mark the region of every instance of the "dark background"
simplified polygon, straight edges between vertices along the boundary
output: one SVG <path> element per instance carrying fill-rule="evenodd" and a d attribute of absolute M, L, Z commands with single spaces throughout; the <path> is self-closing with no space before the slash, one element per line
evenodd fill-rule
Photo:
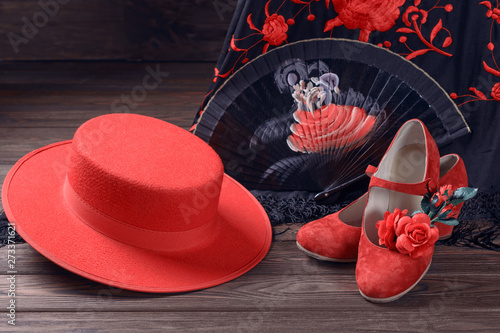
<path fill-rule="evenodd" d="M 0 61 L 80 60 L 173 61 L 217 61 L 224 38 L 236 5 L 236 0 L 203 0 L 189 1 L 159 0 L 84 0 L 32 0 L 1 0 L 0 5 Z M 17 53 L 9 39 L 9 33 L 12 40 L 19 42 Z M 36 28 L 29 31 L 28 21 Z M 19 35 L 22 39 L 17 39 L 11 33 Z M 23 36 L 23 27 L 27 33 Z"/>

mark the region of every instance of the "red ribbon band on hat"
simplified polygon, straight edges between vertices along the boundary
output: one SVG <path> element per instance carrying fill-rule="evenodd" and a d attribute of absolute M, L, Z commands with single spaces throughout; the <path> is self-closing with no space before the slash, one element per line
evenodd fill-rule
<path fill-rule="evenodd" d="M 145 229 L 115 219 L 97 210 L 82 199 L 74 190 L 66 177 L 63 189 L 63 195 L 69 207 L 78 218 L 90 227 L 102 234 L 123 243 L 134 246 L 151 250 L 164 251 L 177 251 L 187 249 L 198 245 L 211 238 L 217 226 L 216 218 L 204 225 L 195 229 L 177 232 L 168 232 Z"/>

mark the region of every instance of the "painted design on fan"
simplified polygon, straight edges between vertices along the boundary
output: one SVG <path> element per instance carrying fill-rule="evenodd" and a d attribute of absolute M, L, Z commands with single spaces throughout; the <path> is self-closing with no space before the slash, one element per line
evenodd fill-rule
<path fill-rule="evenodd" d="M 439 9 L 443 9 L 447 12 L 451 12 L 453 8 L 452 4 L 439 5 L 441 0 L 438 0 L 432 8 L 426 10 L 419 7 L 421 0 L 414 0 L 414 6 L 409 6 L 401 18 L 406 27 L 401 27 L 395 31 L 404 34 L 404 35 L 399 38 L 399 42 L 405 45 L 409 52 L 407 53 L 400 53 L 400 55 L 404 56 L 409 60 L 422 55 L 430 51 L 433 51 L 451 58 L 452 54 L 443 50 L 452 44 L 452 37 L 450 31 L 443 26 L 442 18 L 440 19 L 432 29 L 428 39 L 423 35 L 422 28 L 428 21 L 429 14 L 433 11 Z M 424 45 L 424 47 L 414 49 L 410 47 L 408 39 L 413 33 Z M 437 45 L 437 40 L 439 40 L 440 46 Z M 385 42 L 384 46 L 388 46 Z"/>
<path fill-rule="evenodd" d="M 342 39 L 318 39 L 298 42 L 278 48 L 253 60 L 252 64 L 243 67 L 216 92 L 198 121 L 194 134 L 209 144 L 221 157 L 226 173 L 250 189 L 285 191 L 308 191 L 317 193 L 315 199 L 333 198 L 342 190 L 365 177 L 366 164 L 377 164 L 401 124 L 408 119 L 418 118 L 424 121 L 438 145 L 444 145 L 465 132 L 467 125 L 447 94 L 423 72 L 415 71 L 413 64 L 401 57 L 373 45 Z M 322 135 L 321 130 L 327 129 L 330 133 L 332 124 L 344 129 L 342 141 L 336 141 Z M 293 151 L 287 141 L 304 137 L 312 139 L 302 145 L 311 152 Z M 359 136 L 348 137 L 354 131 L 347 125 L 356 124 L 364 120 L 368 133 L 365 137 L 363 130 L 353 127 Z M 327 119 L 325 127 L 315 126 L 323 115 Z M 347 53 L 339 51 L 355 49 L 363 51 Z M 423 84 L 428 88 L 419 92 L 415 90 Z M 319 131 L 312 134 L 305 132 L 318 127 Z M 341 116 L 352 121 L 336 122 Z M 313 139 L 319 137 L 325 140 L 317 143 Z M 300 148 L 299 142 L 291 142 L 295 147 Z M 375 124 L 371 125 L 367 120 L 375 120 Z M 331 148 L 325 149 L 325 141 Z"/>
<path fill-rule="evenodd" d="M 495 47 L 494 41 L 496 40 L 492 36 L 493 27 L 495 23 L 500 25 L 500 10 L 498 0 L 495 8 L 493 8 L 490 1 L 483 1 L 478 4 L 486 7 L 487 11 L 485 15 L 487 19 L 491 19 L 489 42 L 486 47 L 491 53 L 492 67 L 487 62 L 483 60 L 482 64 L 485 71 L 497 77 L 500 77 L 500 68 L 496 61 L 494 53 Z M 459 107 L 470 102 L 481 101 L 500 101 L 500 82 L 496 82 L 492 87 L 489 93 L 492 98 L 487 98 L 485 93 L 478 89 L 478 87 L 469 87 L 469 90 L 474 94 L 467 94 L 459 95 L 454 92 L 450 94 L 451 99 L 464 98 L 471 98 L 458 105 Z"/>
<path fill-rule="evenodd" d="M 376 31 L 384 32 L 390 29 L 395 25 L 396 21 L 400 16 L 400 11 L 399 7 L 403 6 L 406 0 L 376 0 L 368 1 L 364 0 L 325 0 L 327 10 L 331 1 L 335 10 L 339 15 L 335 18 L 327 21 L 324 28 L 324 32 L 331 31 L 336 27 L 344 25 L 348 29 L 360 29 L 359 40 L 367 42 L 371 32 Z"/>
<path fill-rule="evenodd" d="M 304 153 L 319 153 L 341 147 L 351 149 L 355 148 L 364 143 L 368 135 L 375 125 L 376 117 L 371 115 L 367 115 L 366 111 L 362 108 L 350 105 L 338 105 L 333 102 L 333 94 L 339 94 L 339 77 L 333 73 L 327 73 L 318 77 L 312 77 L 308 83 L 301 79 L 299 83 L 293 84 L 296 77 L 289 77 L 288 81 L 294 90 L 292 95 L 299 107 L 293 114 L 294 122 L 290 127 L 292 134 L 287 139 L 287 143 L 292 151 Z"/>

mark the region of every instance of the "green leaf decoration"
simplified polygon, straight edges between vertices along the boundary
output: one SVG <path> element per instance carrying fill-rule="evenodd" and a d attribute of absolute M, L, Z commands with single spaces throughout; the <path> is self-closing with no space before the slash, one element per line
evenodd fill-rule
<path fill-rule="evenodd" d="M 443 202 L 440 206 L 436 207 L 435 205 L 437 202 L 437 200 L 432 199 L 430 206 L 430 210 L 428 214 L 431 218 L 431 219 L 438 214 L 438 213 L 446 204 L 446 202 Z M 435 199 L 438 197 L 436 195 Z"/>
<path fill-rule="evenodd" d="M 411 215 L 412 218 L 415 214 L 422 213 L 427 214 L 423 212 L 425 211 L 419 210 L 415 210 Z"/>
<path fill-rule="evenodd" d="M 455 226 L 459 224 L 458 220 L 454 219 L 450 219 L 444 220 L 437 219 L 437 220 L 432 221 L 434 222 L 438 222 L 448 225 Z"/>
<path fill-rule="evenodd" d="M 430 203 L 431 204 L 431 208 L 434 207 L 435 207 L 435 206 L 438 201 L 438 197 L 437 195 L 433 197 Z"/>
<path fill-rule="evenodd" d="M 448 211 L 442 212 L 440 210 L 440 214 L 439 212 L 437 219 L 442 220 L 446 220 L 448 215 L 451 213 L 452 213 L 452 211 Z"/>
<path fill-rule="evenodd" d="M 464 201 L 465 201 L 473 197 L 477 194 L 478 189 L 477 188 L 461 187 L 462 188 L 458 188 L 454 193 L 451 199 L 453 200 L 456 199 L 460 199 Z"/>
<path fill-rule="evenodd" d="M 474 197 L 478 193 L 478 189 L 476 188 L 467 188 L 466 193 L 466 194 L 463 199 L 466 200 L 468 200 Z"/>
<path fill-rule="evenodd" d="M 422 210 L 425 214 L 428 214 L 430 211 L 430 195 L 428 192 L 423 198 L 421 202 L 421 206 Z"/>
<path fill-rule="evenodd" d="M 456 206 L 464 202 L 464 200 L 462 199 L 453 199 L 449 202 L 454 206 Z"/>

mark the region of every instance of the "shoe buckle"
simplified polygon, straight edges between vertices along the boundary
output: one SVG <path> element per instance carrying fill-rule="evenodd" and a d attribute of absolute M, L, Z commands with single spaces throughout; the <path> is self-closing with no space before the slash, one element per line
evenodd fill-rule
<path fill-rule="evenodd" d="M 432 179 L 430 179 L 427 183 L 427 189 L 429 193 L 436 193 L 438 190 L 438 185 L 436 181 Z"/>

